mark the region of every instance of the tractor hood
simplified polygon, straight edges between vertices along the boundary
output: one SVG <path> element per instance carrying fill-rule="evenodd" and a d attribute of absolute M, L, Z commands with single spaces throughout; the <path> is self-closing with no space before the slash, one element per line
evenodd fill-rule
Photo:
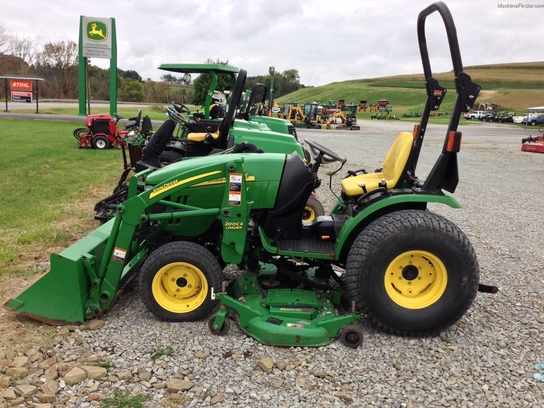
<path fill-rule="evenodd" d="M 253 144 L 259 149 L 268 153 L 287 153 L 296 152 L 300 157 L 305 158 L 303 147 L 297 141 L 293 135 L 286 133 L 281 133 L 273 131 L 264 123 L 259 123 L 252 121 L 247 121 L 237 118 L 228 134 L 234 136 L 234 144 L 237 145 L 244 142 Z"/>
<path fill-rule="evenodd" d="M 146 181 L 146 185 L 153 186 L 166 182 L 173 178 L 183 178 L 185 174 L 189 173 L 193 174 L 198 173 L 203 174 L 217 172 L 217 176 L 212 178 L 215 179 L 225 177 L 229 163 L 238 160 L 242 160 L 245 174 L 247 174 L 246 178 L 251 177 L 263 181 L 279 181 L 282 174 L 286 156 L 285 154 L 268 153 L 251 153 L 221 154 L 187 159 L 174 163 L 155 171 L 147 176 Z"/>

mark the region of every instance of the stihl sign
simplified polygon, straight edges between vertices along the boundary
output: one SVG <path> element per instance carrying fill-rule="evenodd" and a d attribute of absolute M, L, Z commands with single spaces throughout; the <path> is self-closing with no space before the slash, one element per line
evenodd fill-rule
<path fill-rule="evenodd" d="M 27 80 L 11 79 L 10 82 L 10 86 L 12 91 L 32 91 L 32 82 L 31 80 Z"/>

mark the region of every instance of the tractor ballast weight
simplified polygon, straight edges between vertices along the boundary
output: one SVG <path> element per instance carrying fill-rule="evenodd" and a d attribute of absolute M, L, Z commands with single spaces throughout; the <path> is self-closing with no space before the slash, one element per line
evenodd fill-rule
<path fill-rule="evenodd" d="M 434 335 L 458 321 L 472 304 L 477 291 L 494 292 L 496 288 L 479 284 L 479 269 L 475 251 L 465 235 L 455 224 L 427 210 L 428 203 L 442 203 L 455 208 L 461 207 L 452 195 L 458 181 L 456 156 L 460 150 L 461 134 L 456 130 L 462 109 L 471 108 L 480 90 L 462 70 L 455 29 L 448 8 L 439 1 L 423 11 L 418 18 L 418 35 L 427 83 L 426 113 L 413 133 L 400 132 L 378 173 L 350 173 L 341 181 L 341 192 L 331 214 L 301 224 L 300 215 L 317 181 L 317 174 L 322 163 L 339 163 L 338 172 L 346 161 L 342 156 L 308 139 L 314 163 L 306 164 L 298 154 L 256 153 L 219 154 L 177 162 L 158 170 L 148 169 L 130 178 L 127 200 L 118 206 L 115 218 L 59 255 L 50 272 L 25 291 L 6 302 L 5 307 L 48 322 L 79 322 L 106 312 L 125 281 L 139 269 L 139 285 L 145 305 L 159 319 L 172 322 L 201 320 L 216 312 L 207 322 L 212 334 L 225 335 L 234 315 L 245 333 L 265 344 L 319 346 L 338 338 L 349 347 L 361 345 L 363 332 L 356 322 L 364 313 L 380 329 L 400 335 Z M 438 10 L 446 24 L 454 67 L 457 97 L 441 154 L 426 181 L 416 178 L 416 166 L 430 111 L 437 108 L 444 92 L 431 77 L 423 28 L 426 16 Z M 222 270 L 229 263 L 244 269 L 240 276 L 227 279 Z M 72 293 L 69 302 L 55 306 L 64 293 Z M 345 304 L 347 313 L 338 313 L 336 306 Z M 339 279 L 337 268 L 345 270 Z"/>

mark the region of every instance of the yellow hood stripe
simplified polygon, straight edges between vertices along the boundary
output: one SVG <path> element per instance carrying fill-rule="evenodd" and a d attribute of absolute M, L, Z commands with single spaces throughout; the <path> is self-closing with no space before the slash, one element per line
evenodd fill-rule
<path fill-rule="evenodd" d="M 152 190 L 149 196 L 150 199 L 165 192 L 177 187 L 191 182 L 200 179 L 204 178 L 221 173 L 221 171 L 215 171 L 191 177 L 186 179 L 180 180 L 174 180 Z"/>

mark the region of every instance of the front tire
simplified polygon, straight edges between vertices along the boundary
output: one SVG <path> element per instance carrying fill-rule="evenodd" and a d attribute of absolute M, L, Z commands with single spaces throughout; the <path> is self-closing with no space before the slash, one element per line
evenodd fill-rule
<path fill-rule="evenodd" d="M 320 216 L 324 216 L 325 212 L 324 208 L 321 202 L 314 196 L 310 196 L 305 206 L 303 213 L 302 222 L 311 222 Z"/>
<path fill-rule="evenodd" d="M 213 254 L 203 247 L 192 242 L 176 241 L 163 245 L 149 255 L 140 270 L 140 287 L 144 302 L 148 309 L 158 318 L 165 321 L 179 322 L 194 321 L 205 318 L 215 309 L 217 302 L 211 299 L 211 290 L 219 291 L 224 279 L 221 266 Z"/>
<path fill-rule="evenodd" d="M 94 136 L 91 142 L 91 145 L 93 149 L 104 150 L 108 149 L 111 147 L 111 143 L 109 139 L 105 136 Z"/>
<path fill-rule="evenodd" d="M 366 313 L 374 324 L 389 332 L 401 335 L 434 335 L 458 321 L 472 304 L 477 292 L 479 281 L 479 268 L 475 252 L 469 240 L 461 230 L 448 220 L 427 211 L 405 210 L 385 215 L 372 222 L 356 239 L 349 253 L 344 277 L 347 299 L 356 301 L 357 307 L 362 313 Z"/>

